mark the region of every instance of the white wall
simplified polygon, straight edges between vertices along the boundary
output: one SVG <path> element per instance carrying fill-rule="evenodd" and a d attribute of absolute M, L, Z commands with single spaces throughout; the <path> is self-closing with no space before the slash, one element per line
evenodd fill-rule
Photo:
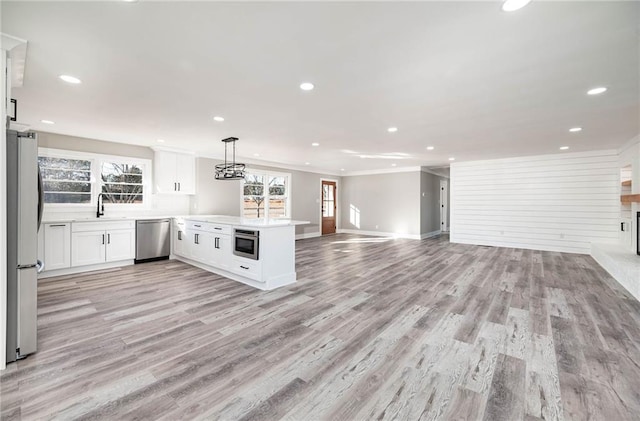
<path fill-rule="evenodd" d="M 451 242 L 579 253 L 590 253 L 590 242 L 605 243 L 618 243 L 620 178 L 617 151 L 595 151 L 580 153 L 573 153 L 456 163 L 451 165 Z"/>
<path fill-rule="evenodd" d="M 6 79 L 5 70 L 7 62 L 6 51 L 0 48 L 0 99 L 0 121 L 3 127 L 0 131 L 0 227 L 0 370 L 4 369 L 6 365 L 6 324 L 7 302 L 7 279 L 6 256 L 6 164 L 6 132 L 4 127 L 6 120 Z"/>
<path fill-rule="evenodd" d="M 421 171 L 416 171 L 366 175 L 348 176 L 342 177 L 342 187 L 339 191 L 339 201 L 341 221 L 341 232 L 356 232 L 388 234 L 411 238 L 420 238 L 421 230 Z"/>

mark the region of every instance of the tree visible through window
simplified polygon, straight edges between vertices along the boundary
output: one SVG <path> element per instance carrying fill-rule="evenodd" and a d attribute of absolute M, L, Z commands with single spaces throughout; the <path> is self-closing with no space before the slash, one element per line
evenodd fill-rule
<path fill-rule="evenodd" d="M 104 202 L 118 204 L 142 205 L 144 202 L 146 177 L 150 169 L 144 161 L 126 158 L 115 158 L 97 155 L 86 158 L 75 158 L 71 151 L 68 158 L 63 154 L 67 151 L 59 151 L 53 157 L 45 154 L 38 157 L 39 166 L 43 180 L 45 203 L 52 204 L 84 205 L 94 204 L 96 198 L 99 193 L 103 194 Z"/>
<path fill-rule="evenodd" d="M 104 199 L 113 203 L 132 204 L 143 202 L 143 179 L 142 170 L 139 166 L 132 164 L 108 162 L 103 162 L 101 170 L 102 192 Z"/>
<path fill-rule="evenodd" d="M 243 186 L 243 216 L 247 218 L 262 218 L 267 217 L 271 218 L 288 217 L 288 176 L 280 175 L 274 175 L 255 173 L 246 173 Z"/>
<path fill-rule="evenodd" d="M 91 160 L 71 159 L 39 156 L 38 160 L 43 180 L 45 203 L 61 203 L 78 204 L 91 202 Z"/>

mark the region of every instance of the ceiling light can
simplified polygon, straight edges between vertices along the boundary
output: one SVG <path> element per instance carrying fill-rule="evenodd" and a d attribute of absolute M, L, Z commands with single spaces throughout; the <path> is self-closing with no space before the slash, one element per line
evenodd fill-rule
<path fill-rule="evenodd" d="M 502 10 L 506 12 L 510 12 L 518 10 L 524 7 L 529 4 L 532 0 L 505 0 L 502 6 Z"/>
<path fill-rule="evenodd" d="M 81 80 L 76 77 L 68 75 L 60 75 L 59 78 L 64 81 L 71 84 L 80 84 L 81 82 Z"/>
<path fill-rule="evenodd" d="M 607 88 L 605 87 L 598 87 L 588 90 L 587 93 L 589 95 L 598 95 L 603 93 L 607 91 Z"/>

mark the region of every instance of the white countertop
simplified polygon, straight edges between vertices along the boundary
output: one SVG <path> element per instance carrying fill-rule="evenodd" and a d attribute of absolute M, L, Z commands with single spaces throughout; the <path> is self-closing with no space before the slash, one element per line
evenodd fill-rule
<path fill-rule="evenodd" d="M 146 220 L 176 218 L 181 218 L 201 222 L 217 223 L 230 225 L 262 228 L 288 226 L 302 225 L 309 224 L 309 221 L 303 221 L 287 219 L 271 219 L 265 218 L 255 219 L 221 215 L 140 215 L 138 216 L 103 216 L 99 218 L 95 217 L 72 217 L 68 218 L 60 217 L 55 217 L 43 219 L 42 223 L 47 223 L 92 222 L 108 222 L 132 220 Z"/>
<path fill-rule="evenodd" d="M 267 227 L 290 226 L 310 224 L 310 221 L 303 221 L 287 219 L 276 219 L 262 218 L 258 219 L 246 218 L 222 215 L 190 215 L 188 216 L 183 216 L 182 218 L 194 221 L 224 224 L 237 226 L 260 227 L 267 228 Z"/>

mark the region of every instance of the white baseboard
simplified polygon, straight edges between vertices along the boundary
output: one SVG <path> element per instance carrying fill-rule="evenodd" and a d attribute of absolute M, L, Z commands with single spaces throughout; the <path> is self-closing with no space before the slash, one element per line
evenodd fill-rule
<path fill-rule="evenodd" d="M 369 231 L 364 230 L 344 229 L 339 229 L 335 232 L 340 233 L 363 235 L 376 236 L 398 238 L 413 239 L 420 240 L 422 236 L 413 234 L 407 234 L 387 232 Z"/>
<path fill-rule="evenodd" d="M 116 268 L 130 265 L 134 264 L 134 260 L 124 260 L 122 261 L 105 263 L 92 265 L 82 266 L 60 269 L 52 270 L 43 272 L 38 275 L 38 279 L 42 279 L 52 277 L 59 276 L 76 274 L 86 272 L 103 270 Z"/>
<path fill-rule="evenodd" d="M 295 240 L 306 239 L 319 237 L 321 236 L 320 232 L 316 232 L 314 233 L 310 233 L 298 234 L 295 236 Z"/>
<path fill-rule="evenodd" d="M 437 236 L 441 234 L 442 232 L 439 230 L 435 231 L 434 231 L 427 233 L 425 233 L 421 234 L 420 239 L 425 239 Z"/>

